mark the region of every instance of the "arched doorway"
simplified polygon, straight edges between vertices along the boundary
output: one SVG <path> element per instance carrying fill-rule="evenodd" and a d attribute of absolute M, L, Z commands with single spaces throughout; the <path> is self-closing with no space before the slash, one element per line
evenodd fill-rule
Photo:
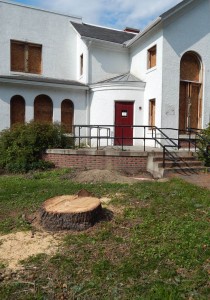
<path fill-rule="evenodd" d="M 202 112 L 201 113 L 202 105 L 202 65 L 200 57 L 196 53 L 192 52 L 188 52 L 183 55 L 181 60 L 180 69 L 180 89 L 179 112 L 179 127 L 180 133 L 185 133 L 187 128 L 200 128 L 201 124 Z"/>
<path fill-rule="evenodd" d="M 24 124 L 25 120 L 25 101 L 23 97 L 19 95 L 16 95 L 12 97 L 10 101 L 10 125 L 13 126 L 13 125 L 18 123 L 20 124 Z"/>
<path fill-rule="evenodd" d="M 67 133 L 72 133 L 72 129 L 74 113 L 74 105 L 72 101 L 67 99 L 66 99 L 62 101 L 61 106 L 61 122 L 63 126 L 64 124 L 65 129 Z"/>
<path fill-rule="evenodd" d="M 51 123 L 53 119 L 53 103 L 50 97 L 46 95 L 40 95 L 36 97 L 34 101 L 34 121 L 42 122 L 46 122 Z"/>

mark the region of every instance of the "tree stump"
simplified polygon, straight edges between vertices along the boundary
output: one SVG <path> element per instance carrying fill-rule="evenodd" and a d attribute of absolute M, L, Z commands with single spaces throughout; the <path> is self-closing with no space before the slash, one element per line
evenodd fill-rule
<path fill-rule="evenodd" d="M 56 231 L 59 230 L 84 230 L 92 226 L 99 220 L 102 215 L 102 208 L 100 200 L 97 198 L 88 196 L 70 195 L 64 195 L 48 199 L 43 204 L 40 210 L 40 222 L 42 226 L 48 230 Z"/>

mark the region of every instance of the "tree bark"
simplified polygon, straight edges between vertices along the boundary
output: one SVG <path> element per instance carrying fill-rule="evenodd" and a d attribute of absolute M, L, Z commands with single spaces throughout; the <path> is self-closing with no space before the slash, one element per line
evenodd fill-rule
<path fill-rule="evenodd" d="M 61 230 L 77 230 L 79 231 L 84 230 L 92 226 L 99 220 L 102 215 L 102 207 L 99 199 L 92 197 L 80 197 L 77 195 L 75 196 L 68 195 L 64 196 L 60 196 L 49 199 L 44 202 L 40 210 L 40 222 L 42 226 L 48 230 L 54 231 Z"/>

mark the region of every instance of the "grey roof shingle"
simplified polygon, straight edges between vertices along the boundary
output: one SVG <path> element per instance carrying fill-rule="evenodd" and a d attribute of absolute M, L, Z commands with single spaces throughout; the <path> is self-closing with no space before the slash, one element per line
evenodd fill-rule
<path fill-rule="evenodd" d="M 130 73 L 125 73 L 127 74 L 123 74 L 110 78 L 109 79 L 98 82 L 99 83 L 109 83 L 114 82 L 112 83 L 123 82 L 143 82 L 142 80 L 136 77 Z"/>
<path fill-rule="evenodd" d="M 71 22 L 71 23 L 78 33 L 83 37 L 92 38 L 105 41 L 116 43 L 118 44 L 122 44 L 127 41 L 135 37 L 135 34 L 117 30 L 100 27 L 95 26 L 83 23 L 79 23 Z"/>

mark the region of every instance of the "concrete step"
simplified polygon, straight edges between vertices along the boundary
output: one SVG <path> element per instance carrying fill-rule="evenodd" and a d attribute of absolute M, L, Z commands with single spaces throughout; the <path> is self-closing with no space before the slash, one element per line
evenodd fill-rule
<path fill-rule="evenodd" d="M 175 156 L 184 157 L 191 157 L 195 155 L 195 153 L 191 151 L 190 152 L 186 150 L 187 151 L 183 150 L 184 151 L 178 150 L 180 151 L 170 151 L 171 154 Z M 153 152 L 152 154 L 154 158 L 157 157 L 163 157 L 163 152 Z M 166 153 L 166 157 L 168 157 L 167 151 Z"/>
<path fill-rule="evenodd" d="M 183 168 L 181 167 L 185 168 L 184 167 L 188 168 L 197 167 L 195 166 L 199 167 L 203 167 L 203 163 L 200 161 L 195 160 L 183 161 L 182 160 L 180 161 L 175 162 L 171 161 L 166 161 L 165 164 L 165 168 L 172 168 L 176 167 Z M 158 167 L 163 168 L 163 164 L 164 163 L 160 162 L 158 163 Z"/>
<path fill-rule="evenodd" d="M 210 168 L 207 168 L 203 166 L 195 166 L 191 168 L 166 168 L 164 169 L 162 175 L 163 173 L 163 177 L 165 177 L 170 174 L 172 173 L 176 173 L 184 175 L 197 174 L 204 172 L 210 171 Z"/>
<path fill-rule="evenodd" d="M 196 161 L 198 160 L 197 157 L 193 156 L 191 156 L 183 157 L 185 156 L 181 157 L 175 156 L 174 159 L 175 157 L 176 161 Z M 163 161 L 163 157 L 154 157 L 153 160 L 155 162 L 161 162 Z M 172 158 L 168 157 L 167 156 L 165 160 L 166 162 L 170 161 L 173 161 Z"/>

